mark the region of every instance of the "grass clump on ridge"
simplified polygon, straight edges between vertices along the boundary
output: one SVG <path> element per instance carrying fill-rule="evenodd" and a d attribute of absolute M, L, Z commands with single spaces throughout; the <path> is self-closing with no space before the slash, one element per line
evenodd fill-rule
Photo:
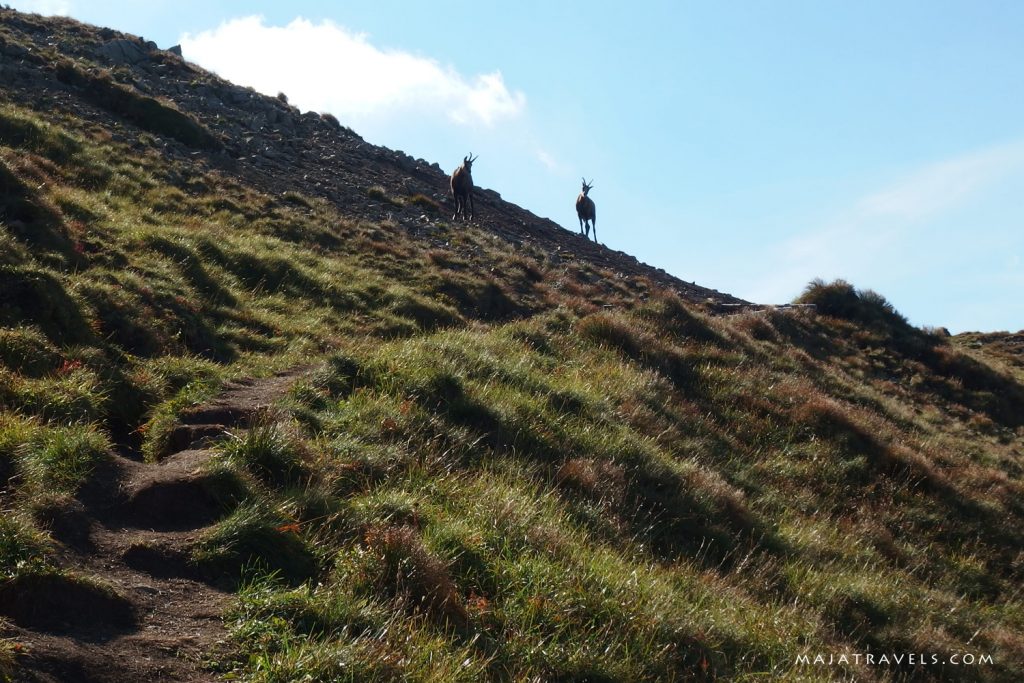
<path fill-rule="evenodd" d="M 28 570 L 37 570 L 46 566 L 45 559 L 45 544 L 39 533 L 35 531 L 18 517 L 10 515 L 6 515 L 0 519 L 0 580 L 12 578 Z"/>
<path fill-rule="evenodd" d="M 74 424 L 66 426 L 45 425 L 37 420 L 8 414 L 0 414 L 0 471 L 8 481 L 16 479 L 18 488 L 32 491 L 34 495 L 51 494 L 73 494 L 90 473 L 106 457 L 109 446 L 108 438 L 92 424 Z"/>
<path fill-rule="evenodd" d="M 304 477 L 303 448 L 302 443 L 287 433 L 279 423 L 267 419 L 249 427 L 243 436 L 229 440 L 222 449 L 228 460 L 235 463 L 251 472 L 254 476 L 271 484 L 279 486 L 300 481 Z"/>

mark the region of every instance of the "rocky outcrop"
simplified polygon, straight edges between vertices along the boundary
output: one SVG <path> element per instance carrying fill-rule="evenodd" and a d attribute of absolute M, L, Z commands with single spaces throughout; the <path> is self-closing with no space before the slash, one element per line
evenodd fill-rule
<path fill-rule="evenodd" d="M 126 39 L 116 39 L 100 45 L 96 49 L 97 55 L 116 65 L 135 65 L 149 58 L 150 53 L 158 48 L 154 42 L 143 43 Z"/>

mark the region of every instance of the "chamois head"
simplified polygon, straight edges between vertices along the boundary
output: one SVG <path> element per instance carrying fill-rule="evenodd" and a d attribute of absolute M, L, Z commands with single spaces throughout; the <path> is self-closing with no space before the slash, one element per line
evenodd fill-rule
<path fill-rule="evenodd" d="M 588 184 L 584 177 L 582 180 L 582 192 L 583 196 L 588 196 L 589 190 L 593 188 L 593 180 Z"/>

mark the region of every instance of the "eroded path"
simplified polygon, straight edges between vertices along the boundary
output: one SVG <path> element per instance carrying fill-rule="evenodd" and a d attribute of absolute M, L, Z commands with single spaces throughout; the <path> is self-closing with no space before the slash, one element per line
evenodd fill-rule
<path fill-rule="evenodd" d="M 237 577 L 202 576 L 188 561 L 188 548 L 226 512 L 223 502 L 216 498 L 206 463 L 214 456 L 211 444 L 228 433 L 243 430 L 287 391 L 302 370 L 267 378 L 234 382 L 215 400 L 186 412 L 172 438 L 173 453 L 154 465 L 116 454 L 91 479 L 71 506 L 51 521 L 63 567 L 75 580 L 57 574 L 15 583 L 0 598 L 0 613 L 14 624 L 2 636 L 14 639 L 23 651 L 16 680 L 38 682 L 124 683 L 217 680 L 207 665 L 209 658 L 232 656 L 222 616 L 229 603 L 228 589 Z"/>

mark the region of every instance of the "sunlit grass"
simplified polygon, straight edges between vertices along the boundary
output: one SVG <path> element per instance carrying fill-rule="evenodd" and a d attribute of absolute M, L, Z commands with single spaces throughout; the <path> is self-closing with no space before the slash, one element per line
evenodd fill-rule
<path fill-rule="evenodd" d="M 969 348 L 910 326 L 881 296 L 842 283 L 813 282 L 803 296 L 818 312 L 773 311 L 714 318 L 671 294 L 582 262 L 556 265 L 525 243 L 516 253 L 484 230 L 436 225 L 445 242 L 413 240 L 397 221 L 375 223 L 342 214 L 326 201 L 291 192 L 270 197 L 218 172 L 114 144 L 56 113 L 46 116 L 0 105 L 0 153 L 11 201 L 49 231 L 34 236 L 0 223 L 0 284 L 14 295 L 0 305 L 0 582 L 51 568 L 60 559 L 37 513 L 40 501 L 73 497 L 117 443 L 156 461 L 169 454 L 171 434 L 184 411 L 214 397 L 233 379 L 309 367 L 267 418 L 221 443 L 208 470 L 225 514 L 187 549 L 195 569 L 241 587 L 228 621 L 241 654 L 233 675 L 256 681 L 325 680 L 778 680 L 885 679 L 909 672 L 851 666 L 827 671 L 798 666 L 795 655 L 809 651 L 984 651 L 997 653 L 997 665 L 972 672 L 981 680 L 1014 680 L 1024 648 L 1024 608 L 1021 601 L 1024 489 L 1019 465 L 1024 409 L 1020 362 L 1007 340 L 971 339 Z M 376 184 L 364 189 L 366 199 L 433 213 L 433 199 Z"/>

